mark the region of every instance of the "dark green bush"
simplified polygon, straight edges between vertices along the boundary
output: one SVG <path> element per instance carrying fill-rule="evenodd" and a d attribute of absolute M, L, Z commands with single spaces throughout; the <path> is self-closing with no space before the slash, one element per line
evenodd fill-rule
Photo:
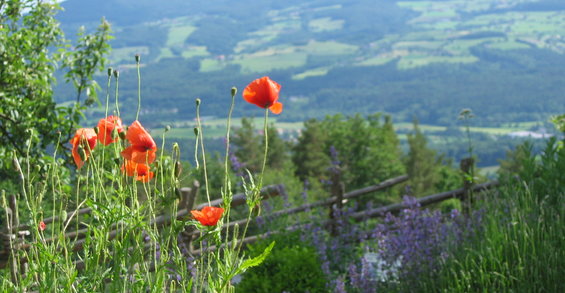
<path fill-rule="evenodd" d="M 273 240 L 276 241 L 276 245 L 264 262 L 259 266 L 251 269 L 244 274 L 240 283 L 236 285 L 236 292 L 285 292 L 326 292 L 326 280 L 319 260 L 315 248 L 306 243 L 299 241 L 299 233 L 288 233 L 271 237 L 263 240 L 249 247 L 249 253 L 253 256 L 259 255 Z"/>

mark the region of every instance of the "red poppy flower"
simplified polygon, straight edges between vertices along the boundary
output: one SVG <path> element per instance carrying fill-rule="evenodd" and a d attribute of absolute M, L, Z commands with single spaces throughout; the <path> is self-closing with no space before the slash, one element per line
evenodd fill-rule
<path fill-rule="evenodd" d="M 150 164 L 155 160 L 156 156 L 157 147 L 154 141 L 150 135 L 143 127 L 140 122 L 136 120 L 132 124 L 128 129 L 126 136 L 126 139 L 129 141 L 131 145 L 121 152 L 122 155 L 125 159 L 130 160 L 136 163 L 145 164 Z"/>
<path fill-rule="evenodd" d="M 150 181 L 154 176 L 154 172 L 151 172 L 149 167 L 145 164 L 141 163 L 136 163 L 132 161 L 128 160 L 126 160 L 124 164 L 121 167 L 122 172 L 125 172 L 127 176 L 135 176 L 137 181 L 146 182 Z"/>
<path fill-rule="evenodd" d="M 123 130 L 122 122 L 120 118 L 115 116 L 109 116 L 106 118 L 100 119 L 97 127 L 99 130 L 98 139 L 102 144 L 106 146 L 112 143 L 117 141 L 117 137 L 112 137 L 112 133 L 115 129 L 120 134 Z"/>
<path fill-rule="evenodd" d="M 38 224 L 38 228 L 40 231 L 44 231 L 46 228 L 46 224 L 42 221 Z"/>
<path fill-rule="evenodd" d="M 252 82 L 244 89 L 243 94 L 243 98 L 248 102 L 256 105 L 262 108 L 268 108 L 275 114 L 280 114 L 283 108 L 283 104 L 277 101 L 278 99 L 279 93 L 281 86 L 270 78 L 266 76 L 261 78 L 257 79 Z"/>
<path fill-rule="evenodd" d="M 196 210 L 192 210 L 191 213 L 195 219 L 199 221 L 202 225 L 207 226 L 215 226 L 219 220 L 222 216 L 224 210 L 223 208 L 206 206 L 200 211 Z"/>
<path fill-rule="evenodd" d="M 94 129 L 88 128 L 79 128 L 76 132 L 74 137 L 69 141 L 73 146 L 72 151 L 72 155 L 74 160 L 76 164 L 79 169 L 84 165 L 84 162 L 88 157 L 90 153 L 94 148 L 96 144 L 97 140 L 97 136 Z M 79 152 L 79 147 L 82 147 L 86 156 L 82 158 Z"/>

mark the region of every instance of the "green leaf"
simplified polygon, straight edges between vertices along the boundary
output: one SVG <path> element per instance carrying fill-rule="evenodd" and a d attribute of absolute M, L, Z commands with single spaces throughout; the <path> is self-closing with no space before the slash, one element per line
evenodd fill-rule
<path fill-rule="evenodd" d="M 245 260 L 239 268 L 239 273 L 245 272 L 248 268 L 260 265 L 266 258 L 270 253 L 275 244 L 274 240 L 269 246 L 265 248 L 265 249 L 260 255 L 250 259 Z"/>

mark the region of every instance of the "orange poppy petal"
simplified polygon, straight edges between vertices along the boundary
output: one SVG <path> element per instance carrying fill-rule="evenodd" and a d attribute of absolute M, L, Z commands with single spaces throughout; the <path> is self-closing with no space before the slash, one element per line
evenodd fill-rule
<path fill-rule="evenodd" d="M 279 102 L 276 102 L 270 107 L 269 108 L 270 111 L 275 114 L 280 114 L 282 112 L 283 108 L 283 104 Z"/>
<path fill-rule="evenodd" d="M 121 152 L 121 154 L 126 160 L 132 160 L 132 156 L 133 150 L 134 150 L 132 146 L 130 146 L 126 148 Z"/>
<path fill-rule="evenodd" d="M 131 144 L 138 146 L 142 146 L 148 149 L 156 149 L 156 144 L 153 139 L 143 126 L 142 126 L 140 122 L 136 120 L 132 123 L 127 132 L 126 137 Z"/>
<path fill-rule="evenodd" d="M 278 99 L 279 92 L 281 87 L 279 84 L 272 80 L 266 76 L 261 78 L 260 78 L 253 81 L 244 89 L 243 94 L 243 98 L 248 102 L 256 105 L 262 108 L 267 108 L 274 104 Z"/>
<path fill-rule="evenodd" d="M 81 158 L 78 152 L 78 144 L 77 147 L 73 147 L 72 152 L 72 156 L 74 160 L 75 164 L 76 164 L 78 169 L 81 169 L 84 164 L 84 163 Z"/>
<path fill-rule="evenodd" d="M 150 164 L 154 162 L 156 158 L 156 151 L 154 150 L 147 150 L 145 151 L 139 148 L 134 146 L 133 149 L 131 159 L 133 162 L 141 164 Z"/>

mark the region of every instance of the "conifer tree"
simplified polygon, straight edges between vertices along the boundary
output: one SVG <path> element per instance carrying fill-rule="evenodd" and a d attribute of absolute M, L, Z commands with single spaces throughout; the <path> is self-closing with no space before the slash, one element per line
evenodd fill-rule
<path fill-rule="evenodd" d="M 438 176 L 437 168 L 439 164 L 436 151 L 427 147 L 428 142 L 425 136 L 420 130 L 418 120 L 413 120 L 413 133 L 408 134 L 407 137 L 409 148 L 408 154 L 405 158 L 405 163 L 407 172 L 410 178 L 410 184 L 413 195 L 419 196 L 434 191 L 434 186 L 439 179 Z"/>
<path fill-rule="evenodd" d="M 328 137 L 327 129 L 323 128 L 321 123 L 315 119 L 310 119 L 304 123 L 304 128 L 297 142 L 293 148 L 292 160 L 296 167 L 296 175 L 303 181 L 311 177 L 319 180 L 327 178 L 326 174 L 327 170 L 330 165 L 330 158 L 326 148 Z"/>
<path fill-rule="evenodd" d="M 234 136 L 231 140 L 235 150 L 235 155 L 243 165 L 243 167 L 253 172 L 259 172 L 261 167 L 263 150 L 261 138 L 256 131 L 252 118 L 243 117 L 241 121 L 241 127 L 234 130 Z"/>

